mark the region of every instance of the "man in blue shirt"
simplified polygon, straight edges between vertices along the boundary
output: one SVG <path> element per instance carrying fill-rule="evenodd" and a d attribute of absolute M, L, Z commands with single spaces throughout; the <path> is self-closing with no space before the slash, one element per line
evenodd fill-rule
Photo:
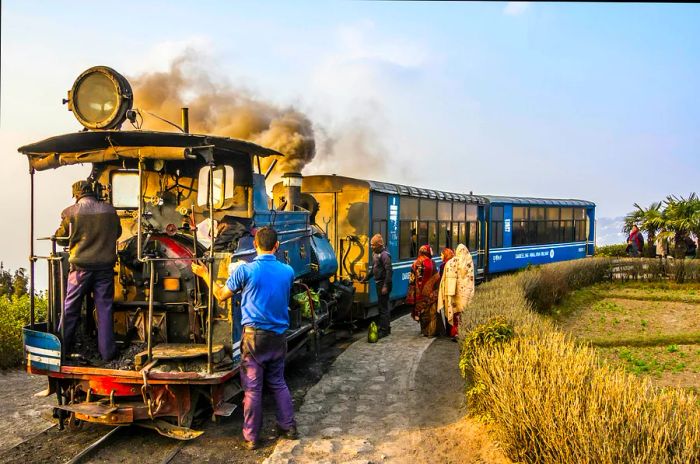
<path fill-rule="evenodd" d="M 244 392 L 244 416 L 243 435 L 248 449 L 257 449 L 262 420 L 262 389 L 265 382 L 273 393 L 277 407 L 277 430 L 287 438 L 295 439 L 297 435 L 292 398 L 284 378 L 284 367 L 287 350 L 285 332 L 289 326 L 288 303 L 295 272 L 290 266 L 277 260 L 275 254 L 279 246 L 276 230 L 269 227 L 261 227 L 254 236 L 254 245 L 258 255 L 252 262 L 241 265 L 232 272 L 224 287 L 216 282 L 212 291 L 219 302 L 230 299 L 237 291 L 242 291 L 241 304 L 243 333 L 241 343 L 241 381 Z M 205 266 L 193 263 L 192 268 L 194 273 L 209 282 L 208 270 Z"/>

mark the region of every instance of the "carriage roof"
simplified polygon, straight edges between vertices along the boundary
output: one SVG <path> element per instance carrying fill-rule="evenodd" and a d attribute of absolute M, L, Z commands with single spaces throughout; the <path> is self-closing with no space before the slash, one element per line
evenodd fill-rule
<path fill-rule="evenodd" d="M 570 199 L 537 198 L 535 197 L 520 197 L 502 196 L 487 195 L 483 196 L 491 203 L 502 204 L 510 204 L 522 206 L 526 206 L 530 205 L 537 206 L 553 206 L 576 207 L 596 207 L 595 203 L 586 200 Z"/>

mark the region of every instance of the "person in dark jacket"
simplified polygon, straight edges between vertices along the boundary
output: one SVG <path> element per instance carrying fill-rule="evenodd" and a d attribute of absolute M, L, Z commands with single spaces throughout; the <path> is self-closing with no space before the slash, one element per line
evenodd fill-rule
<path fill-rule="evenodd" d="M 114 266 L 117 260 L 116 243 L 121 234 L 120 220 L 112 205 L 98 200 L 89 181 L 80 181 L 73 184 L 72 192 L 76 200 L 75 204 L 65 209 L 61 215 L 61 223 L 56 233 L 58 245 L 69 247 L 69 259 L 70 267 L 65 298 L 64 309 L 59 328 L 64 336 L 62 341 L 66 354 L 71 351 L 84 297 L 92 291 L 97 312 L 98 346 L 101 357 L 105 362 L 113 359 L 117 351 L 114 341 L 112 307 L 114 295 Z"/>
<path fill-rule="evenodd" d="M 390 255 L 384 246 L 383 238 L 380 234 L 376 234 L 371 239 L 370 243 L 373 253 L 373 263 L 371 271 L 364 280 L 368 282 L 370 278 L 374 277 L 378 299 L 379 315 L 379 338 L 385 337 L 391 333 L 390 322 L 390 311 L 389 304 L 392 287 L 392 264 Z"/>

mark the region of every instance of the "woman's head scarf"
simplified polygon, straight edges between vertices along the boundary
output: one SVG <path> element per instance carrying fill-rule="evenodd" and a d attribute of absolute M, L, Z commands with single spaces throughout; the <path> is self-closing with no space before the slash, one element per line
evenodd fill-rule
<path fill-rule="evenodd" d="M 473 260 L 467 247 L 463 244 L 459 244 L 456 249 L 455 254 L 456 265 L 458 269 L 463 271 L 466 270 L 468 265 L 473 262 Z"/>
<path fill-rule="evenodd" d="M 450 248 L 445 247 L 447 248 L 444 248 L 442 254 L 442 259 L 444 265 L 446 263 L 455 256 L 455 252 Z"/>
<path fill-rule="evenodd" d="M 423 255 L 429 258 L 432 258 L 433 253 L 431 247 L 427 244 L 420 247 L 418 253 L 419 256 Z"/>

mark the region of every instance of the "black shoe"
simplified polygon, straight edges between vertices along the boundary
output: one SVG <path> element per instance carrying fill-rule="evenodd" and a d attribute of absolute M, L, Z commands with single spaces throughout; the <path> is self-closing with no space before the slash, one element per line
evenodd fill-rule
<path fill-rule="evenodd" d="M 292 426 L 290 429 L 286 430 L 281 427 L 278 424 L 277 429 L 277 435 L 280 437 L 291 440 L 297 440 L 299 437 L 298 431 L 296 426 Z"/>
<path fill-rule="evenodd" d="M 258 442 L 254 441 L 252 441 L 244 440 L 244 448 L 250 451 L 252 451 L 258 449 L 259 445 Z"/>

